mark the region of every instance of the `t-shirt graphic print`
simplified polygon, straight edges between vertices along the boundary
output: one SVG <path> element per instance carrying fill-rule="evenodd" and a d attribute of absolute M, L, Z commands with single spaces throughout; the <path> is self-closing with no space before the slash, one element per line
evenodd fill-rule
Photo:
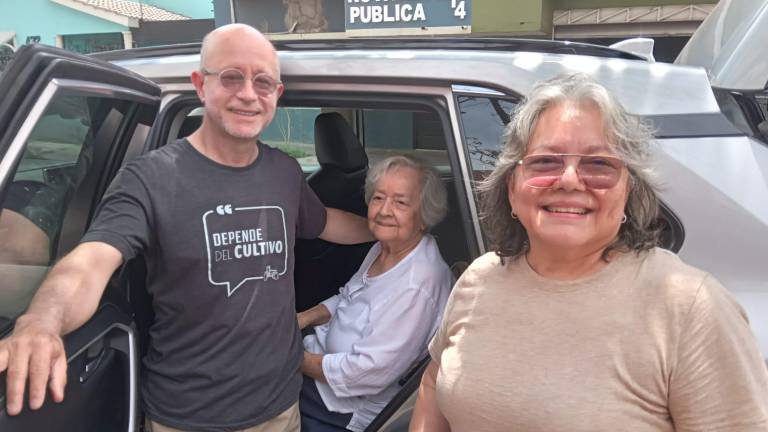
<path fill-rule="evenodd" d="M 286 219 L 284 210 L 278 206 L 234 207 L 230 204 L 222 204 L 206 212 L 202 217 L 208 257 L 208 278 L 212 285 L 225 287 L 228 298 L 247 281 L 258 280 L 264 281 L 277 280 L 286 273 L 288 264 Z"/>

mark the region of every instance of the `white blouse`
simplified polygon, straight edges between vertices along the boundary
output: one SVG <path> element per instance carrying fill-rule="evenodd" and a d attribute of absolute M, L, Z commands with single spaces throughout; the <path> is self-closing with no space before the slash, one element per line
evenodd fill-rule
<path fill-rule="evenodd" d="M 362 431 L 399 390 L 398 379 L 419 359 L 425 355 L 428 342 L 435 333 L 454 280 L 451 271 L 441 256 L 434 238 L 425 234 L 417 247 L 387 272 L 373 277 L 367 277 L 368 270 L 380 253 L 380 243 L 376 243 L 370 250 L 359 269 L 337 295 L 323 302 L 332 315 L 328 323 L 315 327 L 315 334 L 304 337 L 304 347 L 309 352 L 323 354 L 322 367 L 328 383 L 316 382 L 319 392 L 329 411 L 354 414 L 347 428 L 353 431 Z"/>

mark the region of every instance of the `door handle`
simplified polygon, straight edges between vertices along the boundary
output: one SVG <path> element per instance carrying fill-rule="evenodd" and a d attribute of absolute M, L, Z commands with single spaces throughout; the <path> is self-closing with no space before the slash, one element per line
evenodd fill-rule
<path fill-rule="evenodd" d="M 101 364 L 106 352 L 103 340 L 98 341 L 100 342 L 95 343 L 88 348 L 85 358 L 85 362 L 82 370 L 79 376 L 79 383 L 85 383 L 94 374 Z"/>

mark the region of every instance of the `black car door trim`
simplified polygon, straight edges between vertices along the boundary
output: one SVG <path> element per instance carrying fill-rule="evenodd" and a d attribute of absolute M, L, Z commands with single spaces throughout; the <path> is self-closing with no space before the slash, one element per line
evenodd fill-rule
<path fill-rule="evenodd" d="M 60 94 L 73 94 L 85 96 L 93 96 L 127 100 L 147 104 L 158 104 L 160 100 L 157 96 L 148 95 L 129 88 L 102 83 L 77 80 L 53 78 L 46 86 L 28 113 L 0 161 L 0 188 L 4 187 L 9 173 L 12 172 L 23 152 L 25 143 L 52 100 Z"/>
<path fill-rule="evenodd" d="M 92 346 L 105 340 L 108 347 L 124 354 L 128 357 L 127 367 L 129 371 L 129 393 L 128 426 L 127 431 L 132 432 L 136 430 L 136 421 L 138 417 L 138 358 L 135 331 L 131 324 L 132 318 L 124 313 L 116 306 L 109 303 L 103 303 L 91 319 L 81 327 L 65 337 L 64 342 L 68 365 L 79 356 L 84 353 Z M 5 413 L 6 408 L 5 403 L 6 395 L 4 386 L 0 390 L 0 413 Z M 96 329 L 102 329 L 96 336 L 87 336 Z M 75 382 L 68 385 L 76 385 Z M 0 375 L 4 376 L 5 372 Z"/>
<path fill-rule="evenodd" d="M 129 389 L 128 425 L 127 432 L 136 431 L 136 421 L 138 417 L 138 375 L 139 365 L 135 329 L 130 324 L 131 318 L 106 305 L 108 311 L 94 317 L 90 320 L 97 321 L 102 326 L 112 320 L 120 319 L 120 322 L 113 322 L 105 327 L 103 331 L 86 343 L 78 345 L 79 339 L 71 340 L 78 335 L 74 334 L 65 340 L 65 349 L 72 346 L 80 346 L 79 350 L 67 356 L 68 364 L 72 362 L 75 358 L 84 353 L 92 346 L 106 339 L 109 347 L 126 355 L 128 359 L 127 365 Z"/>

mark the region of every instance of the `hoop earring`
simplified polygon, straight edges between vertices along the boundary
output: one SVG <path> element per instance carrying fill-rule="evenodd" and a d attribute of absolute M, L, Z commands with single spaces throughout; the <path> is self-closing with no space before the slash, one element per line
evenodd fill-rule
<path fill-rule="evenodd" d="M 513 219 L 518 219 L 517 215 L 513 212 L 515 211 L 511 211 L 510 214 Z"/>
<path fill-rule="evenodd" d="M 621 220 L 621 224 L 623 224 L 627 222 L 628 218 L 626 214 L 627 213 L 623 214 L 623 216 Z"/>

